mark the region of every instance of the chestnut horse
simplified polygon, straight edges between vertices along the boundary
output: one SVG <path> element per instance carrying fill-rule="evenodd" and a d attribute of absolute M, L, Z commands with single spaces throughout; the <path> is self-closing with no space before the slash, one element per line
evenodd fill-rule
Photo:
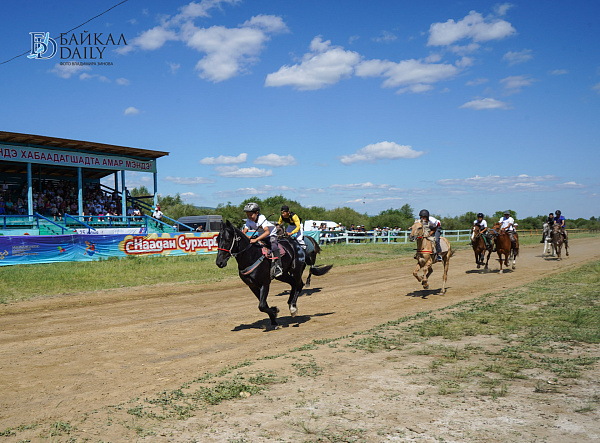
<path fill-rule="evenodd" d="M 433 271 L 434 260 L 436 260 L 436 254 L 433 254 L 433 247 L 432 243 L 428 238 L 424 236 L 424 228 L 421 220 L 416 220 L 411 228 L 411 232 L 409 238 L 411 242 L 417 240 L 417 252 L 416 256 L 417 261 L 417 265 L 413 273 L 415 277 L 422 285 L 424 289 L 429 289 L 428 279 Z M 440 236 L 440 244 L 442 248 L 441 256 L 444 267 L 442 288 L 440 292 L 443 295 L 446 291 L 446 284 L 450 258 L 453 253 L 449 241 L 445 238 Z M 423 270 L 423 276 L 419 277 L 419 270 Z"/>
<path fill-rule="evenodd" d="M 558 224 L 554 224 L 553 227 L 552 241 L 552 245 L 557 256 L 557 260 L 561 260 L 561 252 L 562 246 L 564 243 L 566 256 L 569 256 L 568 249 L 568 242 L 564 240 L 560 226 Z"/>
<path fill-rule="evenodd" d="M 472 246 L 474 251 L 477 268 L 479 269 L 481 265 L 485 265 L 483 269 L 488 269 L 488 265 L 492 249 L 491 247 L 488 249 L 485 242 L 484 235 L 480 233 L 480 226 L 474 225 L 471 231 L 471 238 Z M 487 249 L 488 251 L 487 259 L 484 264 L 485 253 Z"/>
<path fill-rule="evenodd" d="M 512 269 L 515 269 L 516 265 L 516 258 L 518 255 L 519 249 L 518 234 L 514 232 L 515 240 L 515 248 L 512 247 L 512 243 L 509 234 L 503 230 L 500 229 L 500 223 L 496 222 L 491 231 L 494 237 L 494 242 L 497 254 L 498 254 L 500 265 L 500 273 L 503 273 L 502 263 L 503 265 L 503 255 L 504 257 L 504 264 L 507 269 L 509 266 L 508 260 L 512 258 Z"/>

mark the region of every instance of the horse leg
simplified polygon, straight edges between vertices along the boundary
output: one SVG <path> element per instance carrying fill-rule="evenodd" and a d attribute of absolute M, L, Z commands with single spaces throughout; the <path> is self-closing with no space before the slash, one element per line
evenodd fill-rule
<path fill-rule="evenodd" d="M 478 270 L 480 267 L 480 255 L 478 251 L 479 250 L 474 249 L 474 253 L 477 266 Z"/>
<path fill-rule="evenodd" d="M 518 248 L 515 248 L 513 251 L 513 255 L 512 259 L 513 259 L 512 265 L 512 269 L 514 270 L 516 266 L 516 258 L 518 254 Z"/>
<path fill-rule="evenodd" d="M 488 265 L 489 261 L 492 251 L 490 249 L 488 252 L 487 259 L 485 263 L 485 267 L 486 271 L 488 269 Z"/>
<path fill-rule="evenodd" d="M 449 268 L 449 263 L 450 259 L 449 254 L 444 257 L 443 265 L 444 263 L 443 280 L 441 294 L 445 294 L 446 290 L 445 286 L 446 286 L 448 270 Z"/>
<path fill-rule="evenodd" d="M 426 265 L 426 272 L 423 277 L 422 282 L 423 288 L 427 290 L 429 287 L 428 279 L 432 273 L 433 271 L 433 266 L 432 257 L 431 257 L 427 260 Z"/>
<path fill-rule="evenodd" d="M 565 247 L 565 252 L 566 256 L 569 256 L 568 249 L 568 243 L 564 243 Z"/>
<path fill-rule="evenodd" d="M 414 276 L 418 281 L 420 283 L 422 282 L 422 278 L 419 275 L 419 271 L 421 268 L 420 264 L 418 261 L 415 269 L 413 273 Z"/>
<path fill-rule="evenodd" d="M 306 286 L 309 287 L 310 285 L 312 273 L 312 266 L 309 266 L 309 271 L 306 282 Z"/>
<path fill-rule="evenodd" d="M 259 301 L 259 311 L 267 313 L 270 319 L 272 327 L 277 328 L 278 324 L 276 320 L 279 309 L 276 307 L 269 307 L 267 301 L 268 294 L 270 286 L 270 283 L 266 283 L 262 286 L 260 286 L 258 295 Z"/>
<path fill-rule="evenodd" d="M 297 300 L 301 292 L 304 285 L 301 278 L 303 269 L 302 270 L 294 272 L 294 275 L 285 275 L 284 278 L 280 278 L 280 280 L 287 283 L 291 286 L 290 290 L 290 294 L 288 300 L 288 304 L 291 316 L 293 317 L 297 315 L 298 311 L 296 304 L 297 304 Z"/>

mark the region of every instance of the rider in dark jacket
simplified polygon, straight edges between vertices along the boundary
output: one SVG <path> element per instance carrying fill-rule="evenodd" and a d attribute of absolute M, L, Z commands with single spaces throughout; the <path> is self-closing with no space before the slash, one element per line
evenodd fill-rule
<path fill-rule="evenodd" d="M 547 218 L 546 223 L 548 223 L 550 230 L 550 235 L 552 235 L 552 231 L 554 223 L 555 222 L 554 215 L 553 213 L 549 213 L 548 217 Z M 544 243 L 545 241 L 545 233 L 543 233 L 541 242 L 539 243 Z"/>

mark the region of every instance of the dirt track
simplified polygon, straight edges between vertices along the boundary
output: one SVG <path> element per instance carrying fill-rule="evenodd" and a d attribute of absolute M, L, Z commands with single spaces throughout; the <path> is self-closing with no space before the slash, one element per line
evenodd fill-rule
<path fill-rule="evenodd" d="M 415 260 L 404 258 L 365 265 L 334 268 L 327 276 L 313 277 L 313 286 L 298 300 L 299 316 L 291 318 L 287 309 L 284 284 L 274 283 L 269 301 L 280 308 L 281 330 L 264 331 L 266 316 L 257 310 L 257 300 L 238 279 L 212 285 L 164 285 L 133 290 L 120 290 L 24 302 L 0 306 L 0 429 L 46 420 L 69 417 L 87 411 L 168 389 L 173 389 L 207 371 L 214 371 L 226 365 L 284 351 L 317 338 L 337 337 L 424 310 L 436 309 L 489 292 L 522 285 L 544 276 L 600 257 L 600 239 L 571 240 L 571 256 L 559 262 L 541 257 L 541 246 L 522 247 L 516 270 L 501 275 L 496 261 L 490 263 L 491 273 L 476 271 L 471 250 L 458 252 L 451 260 L 447 295 L 438 295 L 431 291 L 420 291 L 420 286 L 412 275 Z M 430 279 L 432 290 L 441 287 L 441 273 L 438 267 Z"/>

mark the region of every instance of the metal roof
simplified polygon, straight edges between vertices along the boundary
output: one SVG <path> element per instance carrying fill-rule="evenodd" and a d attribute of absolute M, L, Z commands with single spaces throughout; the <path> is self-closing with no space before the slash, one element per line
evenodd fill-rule
<path fill-rule="evenodd" d="M 100 154 L 116 155 L 141 159 L 156 159 L 169 155 L 169 152 L 148 150 L 101 143 L 28 134 L 0 131 L 0 143 L 34 146 L 53 149 L 71 150 L 77 152 L 86 152 Z M 76 168 L 70 167 L 61 167 L 46 165 L 35 166 L 35 171 L 47 176 L 59 176 L 76 177 Z M 25 163 L 0 161 L 0 173 L 26 173 Z M 115 170 L 84 168 L 84 177 L 98 179 L 113 174 Z"/>

